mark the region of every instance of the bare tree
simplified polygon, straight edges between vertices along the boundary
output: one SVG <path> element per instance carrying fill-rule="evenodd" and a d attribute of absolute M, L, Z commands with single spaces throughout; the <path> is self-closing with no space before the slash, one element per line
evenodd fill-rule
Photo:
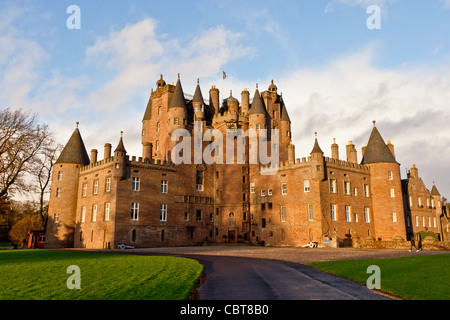
<path fill-rule="evenodd" d="M 30 175 L 30 191 L 32 196 L 37 196 L 39 205 L 38 212 L 41 216 L 43 225 L 45 226 L 47 222 L 48 206 L 47 197 L 50 192 L 49 188 L 51 180 L 52 168 L 63 148 L 63 146 L 56 143 L 53 137 L 49 136 L 47 140 L 43 145 L 41 149 L 36 156 L 35 160 L 33 162 L 29 171 Z"/>
<path fill-rule="evenodd" d="M 4 198 L 15 191 L 23 191 L 28 189 L 27 185 L 24 181 L 24 174 L 30 169 L 32 164 L 36 159 L 37 155 L 48 141 L 50 134 L 47 126 L 37 124 L 37 116 L 29 112 L 25 112 L 21 110 L 12 110 L 9 108 L 0 111 L 0 199 Z"/>

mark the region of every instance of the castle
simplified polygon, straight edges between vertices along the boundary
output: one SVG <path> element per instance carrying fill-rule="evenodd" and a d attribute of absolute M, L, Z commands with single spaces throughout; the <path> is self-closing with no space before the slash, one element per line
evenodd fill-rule
<path fill-rule="evenodd" d="M 77 126 L 53 168 L 46 243 L 47 248 L 73 247 L 78 248 L 117 248 L 120 243 L 136 247 L 187 246 L 208 243 L 249 243 L 270 246 L 300 246 L 314 241 L 324 246 L 334 239 L 338 243 L 346 240 L 372 238 L 382 240 L 409 239 L 413 233 L 426 230 L 448 239 L 448 223 L 444 218 L 441 197 L 435 185 L 430 192 L 420 178 L 416 166 L 409 171 L 407 179 L 402 180 L 393 144 L 384 141 L 374 122 L 367 145 L 362 148 L 362 161 L 358 161 L 358 152 L 351 140 L 346 147 L 346 160 L 340 159 L 338 146 L 335 141 L 331 146 L 331 157 L 325 157 L 316 135 L 310 155 L 296 160 L 291 131 L 291 122 L 284 101 L 273 81 L 266 91 L 260 93 L 258 86 L 251 101 L 248 90 L 242 91 L 240 103 L 232 94 L 220 104 L 219 91 L 214 85 L 209 91 L 209 99 L 205 103 L 199 82 L 192 97 L 187 98 L 183 91 L 179 76 L 176 85 L 167 84 L 161 76 L 150 96 L 142 122 L 142 157 L 128 156 L 122 135 L 113 153 L 111 144 L 105 144 L 103 159 L 99 159 L 97 150 L 93 149 L 89 157 Z M 192 134 L 197 125 L 203 133 L 209 129 L 219 130 L 223 136 L 232 135 L 239 129 L 250 130 L 276 129 L 279 133 L 276 147 L 279 155 L 279 165 L 275 174 L 264 174 L 269 165 L 249 161 L 249 138 L 244 136 L 245 156 L 234 153 L 234 162 L 190 162 L 175 164 L 173 151 L 178 142 L 172 139 L 173 133 L 180 129 Z M 191 148 L 205 150 L 211 147 L 207 141 L 192 141 Z"/>

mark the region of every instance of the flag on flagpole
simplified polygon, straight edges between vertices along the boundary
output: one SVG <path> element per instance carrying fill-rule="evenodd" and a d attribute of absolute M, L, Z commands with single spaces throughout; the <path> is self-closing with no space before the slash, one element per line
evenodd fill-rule
<path fill-rule="evenodd" d="M 226 79 L 227 77 L 226 73 L 223 71 L 223 79 Z"/>

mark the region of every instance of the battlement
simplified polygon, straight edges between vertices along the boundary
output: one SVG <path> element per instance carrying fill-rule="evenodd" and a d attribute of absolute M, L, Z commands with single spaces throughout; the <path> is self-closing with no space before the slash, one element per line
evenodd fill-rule
<path fill-rule="evenodd" d="M 349 169 L 349 168 L 366 171 L 370 171 L 370 169 L 367 165 L 363 165 L 356 163 L 346 161 L 332 158 L 326 157 L 325 158 L 325 163 L 333 165 L 343 167 L 343 169 Z"/>
<path fill-rule="evenodd" d="M 248 114 L 241 112 L 230 111 L 226 111 L 222 114 L 216 114 L 214 115 L 212 120 L 213 124 L 227 122 L 234 122 L 238 120 L 242 122 L 248 122 Z"/>
<path fill-rule="evenodd" d="M 133 155 L 131 158 L 127 155 L 125 158 L 125 162 L 128 166 L 145 168 L 160 169 L 160 170 L 175 169 L 175 164 L 171 162 L 163 160 L 147 159 L 142 159 L 142 157 L 137 158 Z M 114 157 L 112 157 L 81 167 L 79 170 L 80 173 L 86 173 L 97 170 L 103 169 L 107 167 L 112 166 L 114 162 Z"/>

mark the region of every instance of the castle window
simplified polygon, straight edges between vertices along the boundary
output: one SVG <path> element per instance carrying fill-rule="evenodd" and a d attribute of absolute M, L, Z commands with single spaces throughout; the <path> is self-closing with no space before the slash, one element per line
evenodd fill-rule
<path fill-rule="evenodd" d="M 210 222 L 214 222 L 214 214 L 212 213 L 211 212 L 209 216 L 210 218 Z M 245 216 L 244 218 L 245 221 Z M 243 214 L 245 215 L 245 213 Z"/>
<path fill-rule="evenodd" d="M 350 182 L 348 181 L 344 181 L 344 194 L 347 195 L 351 195 L 351 191 Z"/>
<path fill-rule="evenodd" d="M 416 219 L 416 227 L 419 227 L 419 218 L 417 215 L 415 221 Z"/>
<path fill-rule="evenodd" d="M 84 198 L 87 194 L 87 184 L 83 184 L 83 190 L 82 195 Z"/>
<path fill-rule="evenodd" d="M 264 218 L 262 218 L 261 228 L 262 226 L 262 228 L 266 228 L 266 219 Z"/>
<path fill-rule="evenodd" d="M 98 194 L 98 191 L 99 181 L 97 180 L 94 181 L 93 194 L 96 195 Z"/>
<path fill-rule="evenodd" d="M 435 208 L 435 203 L 434 199 L 431 199 L 431 204 L 432 208 Z"/>
<path fill-rule="evenodd" d="M 139 203 L 132 203 L 131 206 L 131 220 L 136 221 L 138 220 L 139 208 Z"/>
<path fill-rule="evenodd" d="M 164 180 L 161 180 L 161 193 L 163 194 L 167 194 L 168 192 L 168 181 Z"/>
<path fill-rule="evenodd" d="M 104 220 L 107 221 L 109 221 L 110 211 L 110 203 L 105 203 L 105 216 Z"/>
<path fill-rule="evenodd" d="M 111 190 L 111 177 L 107 177 L 109 178 L 106 178 L 106 181 L 105 192 L 110 192 Z"/>
<path fill-rule="evenodd" d="M 92 214 L 92 222 L 96 222 L 97 214 L 97 205 L 93 205 Z"/>
<path fill-rule="evenodd" d="M 336 179 L 331 179 L 329 180 L 330 186 L 330 193 L 337 193 L 337 186 Z"/>
<path fill-rule="evenodd" d="M 281 194 L 283 195 L 287 195 L 287 187 L 286 183 L 282 183 L 281 186 Z"/>
<path fill-rule="evenodd" d="M 422 220 L 422 224 L 424 228 L 426 224 L 425 223 L 425 218 L 423 215 Z"/>
<path fill-rule="evenodd" d="M 310 192 L 310 181 L 308 180 L 304 180 L 304 192 Z"/>
<path fill-rule="evenodd" d="M 388 180 L 393 180 L 393 172 L 392 171 L 388 171 Z"/>
<path fill-rule="evenodd" d="M 174 118 L 174 124 L 177 125 L 179 124 L 179 118 Z"/>
<path fill-rule="evenodd" d="M 369 190 L 369 186 L 368 184 L 364 184 L 364 197 L 369 197 L 370 195 Z"/>
<path fill-rule="evenodd" d="M 250 193 L 255 193 L 255 183 L 251 183 L 250 186 Z"/>
<path fill-rule="evenodd" d="M 159 141 L 160 140 L 156 141 L 156 151 L 159 151 Z"/>
<path fill-rule="evenodd" d="M 266 195 L 265 191 L 263 188 L 261 191 L 261 197 L 265 197 Z"/>
<path fill-rule="evenodd" d="M 392 222 L 397 222 L 397 216 L 396 212 L 393 212 L 392 215 Z"/>
<path fill-rule="evenodd" d="M 142 136 L 145 136 L 146 135 L 146 131 L 144 128 L 142 131 Z"/>
<path fill-rule="evenodd" d="M 357 188 L 355 188 L 357 187 L 353 188 L 353 192 L 354 196 L 357 196 Z"/>
<path fill-rule="evenodd" d="M 61 188 L 57 188 L 56 191 L 56 197 L 61 197 Z"/>
<path fill-rule="evenodd" d="M 435 227 L 435 229 L 437 225 L 436 224 L 436 217 L 433 217 L 433 227 Z"/>
<path fill-rule="evenodd" d="M 84 206 L 82 207 L 81 222 L 83 223 L 85 222 L 86 214 L 86 207 Z"/>
<path fill-rule="evenodd" d="M 160 122 L 157 122 L 156 131 L 158 134 L 160 131 Z"/>
<path fill-rule="evenodd" d="M 159 108 L 158 106 L 158 111 L 157 115 L 160 116 L 161 114 L 161 109 L 162 111 L 161 105 Z"/>
<path fill-rule="evenodd" d="M 258 132 L 261 128 L 261 125 L 260 124 L 256 124 L 256 129 Z"/>
<path fill-rule="evenodd" d="M 261 206 L 261 211 L 265 211 L 265 203 L 262 203 Z"/>
<path fill-rule="evenodd" d="M 273 193 L 271 188 L 269 188 L 268 191 L 267 195 L 268 193 L 268 196 L 272 196 Z"/>
<path fill-rule="evenodd" d="M 56 213 L 54 216 L 54 224 L 58 224 L 59 222 L 59 214 Z"/>
<path fill-rule="evenodd" d="M 419 207 L 423 207 L 422 204 L 421 197 L 418 197 L 418 205 Z"/>
<path fill-rule="evenodd" d="M 203 191 L 203 172 L 201 171 L 197 171 L 196 174 L 196 190 L 199 191 Z"/>
<path fill-rule="evenodd" d="M 395 197 L 395 193 L 394 188 L 390 188 L 390 197 L 393 198 Z"/>
<path fill-rule="evenodd" d="M 337 205 L 333 204 L 330 205 L 331 221 L 336 221 L 337 219 Z"/>
<path fill-rule="evenodd" d="M 202 214 L 201 210 L 197 210 L 196 213 L 196 220 L 197 222 L 201 222 L 202 220 Z"/>
<path fill-rule="evenodd" d="M 364 210 L 364 215 L 365 223 L 370 223 L 370 209 L 367 207 L 365 207 Z"/>
<path fill-rule="evenodd" d="M 63 177 L 63 171 L 59 171 L 58 174 L 58 180 L 61 181 Z"/>
<path fill-rule="evenodd" d="M 167 205 L 165 204 L 161 204 L 160 207 L 160 221 L 167 221 Z"/>
<path fill-rule="evenodd" d="M 184 221 L 189 221 L 189 213 L 187 212 L 185 212 L 184 217 Z"/>
<path fill-rule="evenodd" d="M 358 214 L 355 213 L 354 216 L 354 221 L 357 222 L 358 222 Z"/>
<path fill-rule="evenodd" d="M 283 206 L 281 206 L 280 209 L 281 222 L 286 222 L 286 214 L 285 207 Z"/>
<path fill-rule="evenodd" d="M 307 207 L 308 219 L 309 221 L 313 221 L 314 219 L 313 206 L 312 204 L 308 204 Z"/>
<path fill-rule="evenodd" d="M 430 208 L 431 207 L 430 204 L 430 200 L 431 199 L 427 198 L 427 207 Z"/>
<path fill-rule="evenodd" d="M 133 177 L 132 180 L 132 191 L 139 191 L 140 189 L 140 178 L 136 177 Z"/>
<path fill-rule="evenodd" d="M 347 222 L 351 222 L 351 206 L 347 206 L 346 204 L 345 209 L 345 218 Z"/>

